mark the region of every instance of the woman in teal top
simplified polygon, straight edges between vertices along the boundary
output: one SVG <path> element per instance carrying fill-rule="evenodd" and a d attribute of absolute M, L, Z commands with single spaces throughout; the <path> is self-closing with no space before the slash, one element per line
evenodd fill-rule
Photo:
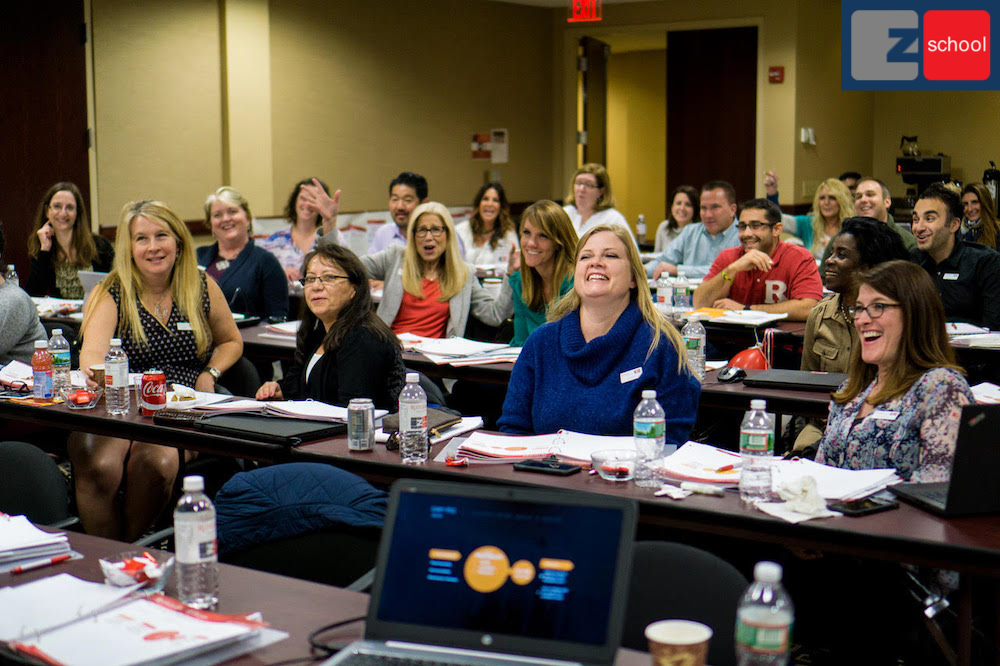
<path fill-rule="evenodd" d="M 855 215 L 853 199 L 847 187 L 837 179 L 831 178 L 823 181 L 816 190 L 811 211 L 806 215 L 796 215 L 796 229 L 790 229 L 786 226 L 785 231 L 790 232 L 799 237 L 817 260 L 822 256 L 830 240 L 840 232 L 843 221 Z"/>
<path fill-rule="evenodd" d="M 522 213 L 520 236 L 520 270 L 511 274 L 508 281 L 513 294 L 513 313 L 514 335 L 510 345 L 522 346 L 531 332 L 545 322 L 548 307 L 566 293 L 572 289 L 575 249 L 578 239 L 570 218 L 560 205 L 548 200 L 542 200 L 531 205 Z"/>

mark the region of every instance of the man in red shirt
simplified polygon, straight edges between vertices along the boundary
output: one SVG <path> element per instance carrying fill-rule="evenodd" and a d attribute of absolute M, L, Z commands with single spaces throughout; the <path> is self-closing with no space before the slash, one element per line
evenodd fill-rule
<path fill-rule="evenodd" d="M 815 259 L 806 248 L 779 241 L 782 231 L 781 210 L 767 199 L 753 199 L 740 206 L 738 228 L 741 246 L 723 250 L 719 253 L 704 281 L 694 292 L 694 307 L 713 307 L 732 310 L 750 309 L 773 313 L 788 313 L 788 320 L 805 321 L 811 309 L 822 299 L 822 285 Z"/>

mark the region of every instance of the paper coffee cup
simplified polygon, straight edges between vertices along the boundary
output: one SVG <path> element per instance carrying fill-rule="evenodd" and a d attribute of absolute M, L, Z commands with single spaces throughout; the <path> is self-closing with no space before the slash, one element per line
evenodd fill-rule
<path fill-rule="evenodd" d="M 101 364 L 95 364 L 90 366 L 90 369 L 93 374 L 93 379 L 99 388 L 105 388 L 105 367 L 103 363 Z"/>
<path fill-rule="evenodd" d="M 707 658 L 709 643 L 713 633 L 711 628 L 701 623 L 687 620 L 663 620 L 649 624 L 644 631 L 649 644 L 649 649 L 655 666 L 671 666 L 682 663 L 686 666 L 705 666 Z"/>

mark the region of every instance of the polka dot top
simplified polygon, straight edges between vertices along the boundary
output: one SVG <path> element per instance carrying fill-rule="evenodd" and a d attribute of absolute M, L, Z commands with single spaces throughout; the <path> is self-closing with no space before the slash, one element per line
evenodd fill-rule
<path fill-rule="evenodd" d="M 168 383 L 176 383 L 194 388 L 198 375 L 205 369 L 211 354 L 212 344 L 204 354 L 198 355 L 194 333 L 190 328 L 189 319 L 174 303 L 166 325 L 161 324 L 143 305 L 136 294 L 139 317 L 147 338 L 148 345 L 134 342 L 129 335 L 117 328 L 115 335 L 122 339 L 123 347 L 129 359 L 130 372 L 137 373 L 156 368 L 164 372 Z M 205 276 L 202 272 L 202 308 L 207 322 L 210 309 L 210 302 Z M 118 308 L 120 304 L 120 290 L 117 284 L 110 287 L 109 292 Z"/>

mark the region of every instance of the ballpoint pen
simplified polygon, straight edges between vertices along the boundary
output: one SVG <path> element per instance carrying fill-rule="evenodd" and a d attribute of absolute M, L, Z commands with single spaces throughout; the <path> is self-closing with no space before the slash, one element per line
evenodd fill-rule
<path fill-rule="evenodd" d="M 65 554 L 48 558 L 35 560 L 22 565 L 17 566 L 10 570 L 10 574 L 18 574 L 56 564 L 70 559 L 71 554 Z"/>

